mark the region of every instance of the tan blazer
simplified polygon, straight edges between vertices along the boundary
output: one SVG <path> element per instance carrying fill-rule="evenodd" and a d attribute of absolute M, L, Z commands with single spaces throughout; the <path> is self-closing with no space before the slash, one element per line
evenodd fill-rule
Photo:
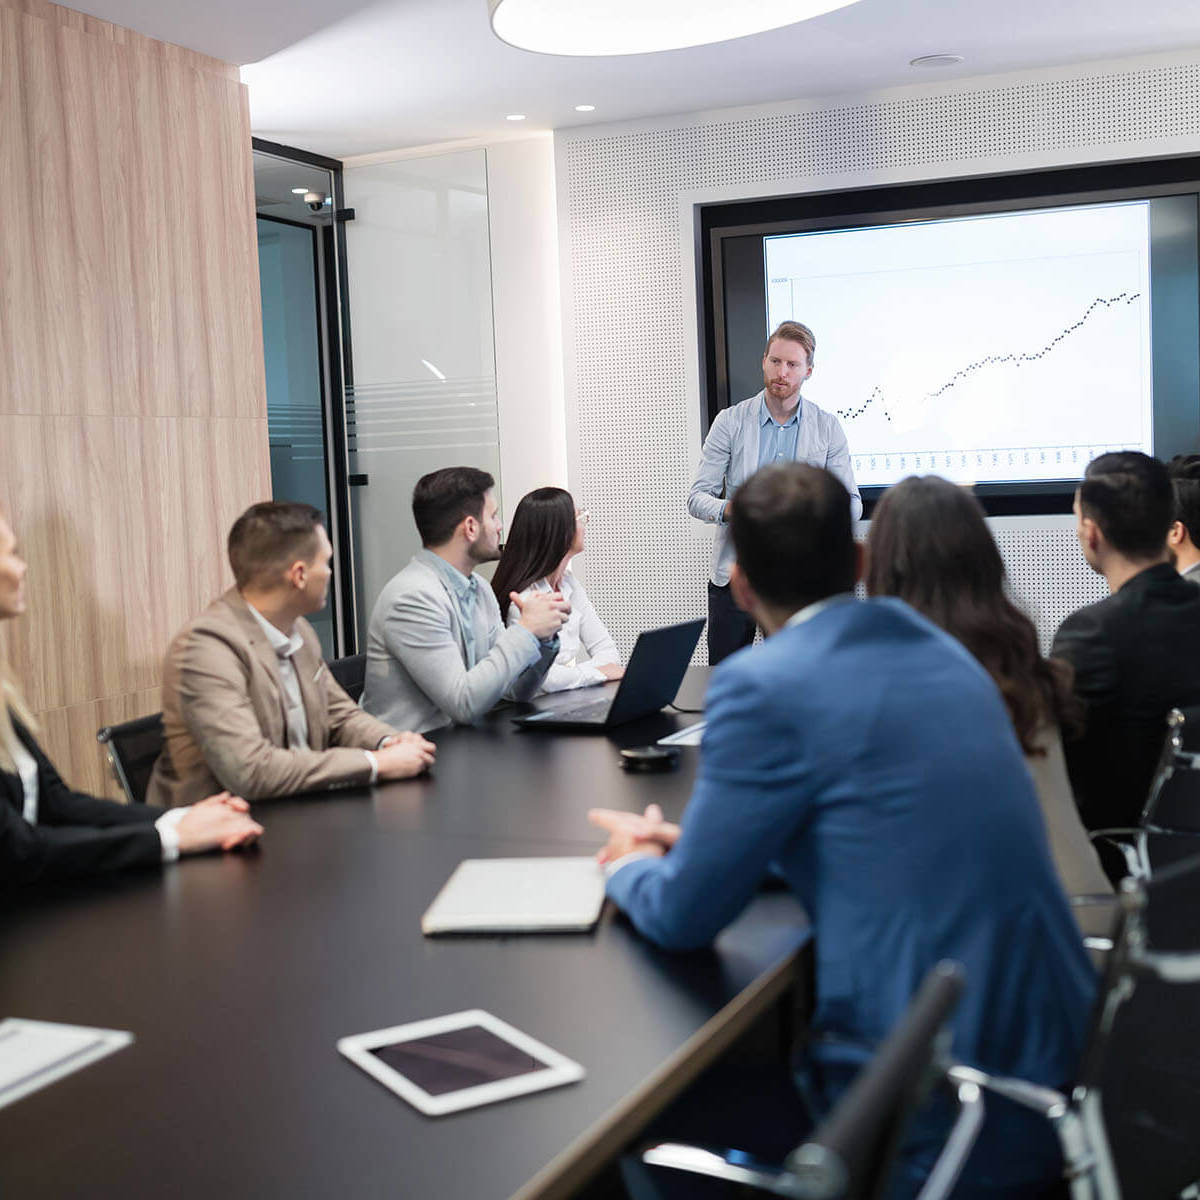
<path fill-rule="evenodd" d="M 308 722 L 310 748 L 287 749 L 286 705 L 275 654 L 256 619 L 236 589 L 231 589 L 176 635 L 166 655 L 163 683 L 164 750 L 154 768 L 147 796 L 148 803 L 169 806 L 187 805 L 225 788 L 250 800 L 368 782 L 372 768 L 362 749 L 373 749 L 394 730 L 360 710 L 330 675 L 313 628 L 301 618 L 296 625 L 304 644 L 293 657 Z"/>

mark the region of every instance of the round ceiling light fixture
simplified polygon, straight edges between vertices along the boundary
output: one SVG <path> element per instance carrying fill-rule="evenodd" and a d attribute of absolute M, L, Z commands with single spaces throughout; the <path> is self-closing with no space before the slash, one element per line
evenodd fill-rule
<path fill-rule="evenodd" d="M 740 0 L 736 4 L 726 0 L 488 0 L 493 30 L 500 39 L 517 48 L 541 53 L 578 56 L 598 56 L 648 53 L 720 42 L 763 32 L 799 22 L 851 5 L 858 0 Z"/>
<path fill-rule="evenodd" d="M 916 68 L 943 68 L 961 64 L 965 59 L 960 55 L 943 53 L 941 54 L 933 54 L 917 57 L 910 61 L 909 66 Z"/>

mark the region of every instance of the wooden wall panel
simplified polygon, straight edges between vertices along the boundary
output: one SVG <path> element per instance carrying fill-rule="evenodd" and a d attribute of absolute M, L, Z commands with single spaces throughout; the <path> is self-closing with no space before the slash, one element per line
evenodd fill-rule
<path fill-rule="evenodd" d="M 52 3 L 48 0 L 0 0 L 0 6 L 24 13 L 116 43 L 132 51 L 156 57 L 173 64 L 217 74 L 236 82 L 240 79 L 239 67 L 177 45 L 161 42 L 89 15 Z"/>
<path fill-rule="evenodd" d="M 39 0 L 0 0 L 0 168 L 6 181 L 6 213 L 0 234 L 0 507 L 10 517 L 29 563 L 29 614 L 3 632 L 9 657 L 44 725 L 46 745 L 72 783 L 115 796 L 94 738 L 97 727 L 157 708 L 162 655 L 173 632 L 230 583 L 223 543 L 231 522 L 248 504 L 271 495 L 248 106 L 234 68 Z"/>

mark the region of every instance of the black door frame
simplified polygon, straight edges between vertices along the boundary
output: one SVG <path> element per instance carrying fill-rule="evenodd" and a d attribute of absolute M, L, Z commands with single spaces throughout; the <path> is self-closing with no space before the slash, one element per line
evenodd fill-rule
<path fill-rule="evenodd" d="M 320 255 L 325 284 L 322 288 L 320 274 L 315 281 L 322 362 L 321 380 L 326 464 L 329 531 L 334 548 L 335 644 L 338 655 L 354 654 L 358 651 L 357 615 L 352 526 L 349 498 L 350 479 L 346 425 L 346 388 L 354 384 L 347 274 L 345 224 L 355 214 L 344 206 L 343 169 L 341 161 L 255 137 L 251 148 L 276 158 L 328 171 L 332 181 L 332 221 L 327 225 L 312 225 Z"/>

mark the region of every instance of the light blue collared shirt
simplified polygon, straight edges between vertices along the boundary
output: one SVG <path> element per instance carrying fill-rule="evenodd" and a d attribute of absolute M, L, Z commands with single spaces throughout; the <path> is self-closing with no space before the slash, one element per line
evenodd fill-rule
<path fill-rule="evenodd" d="M 760 399 L 759 423 L 762 427 L 760 432 L 758 468 L 777 462 L 790 462 L 795 460 L 803 400 L 799 396 L 796 409 L 791 418 L 781 426 L 770 413 L 764 394 Z"/>
<path fill-rule="evenodd" d="M 478 662 L 475 629 L 475 616 L 477 593 L 480 581 L 475 574 L 465 575 L 439 555 L 424 547 L 417 556 L 438 570 L 448 585 L 458 608 L 463 636 L 467 670 L 472 669 Z"/>

